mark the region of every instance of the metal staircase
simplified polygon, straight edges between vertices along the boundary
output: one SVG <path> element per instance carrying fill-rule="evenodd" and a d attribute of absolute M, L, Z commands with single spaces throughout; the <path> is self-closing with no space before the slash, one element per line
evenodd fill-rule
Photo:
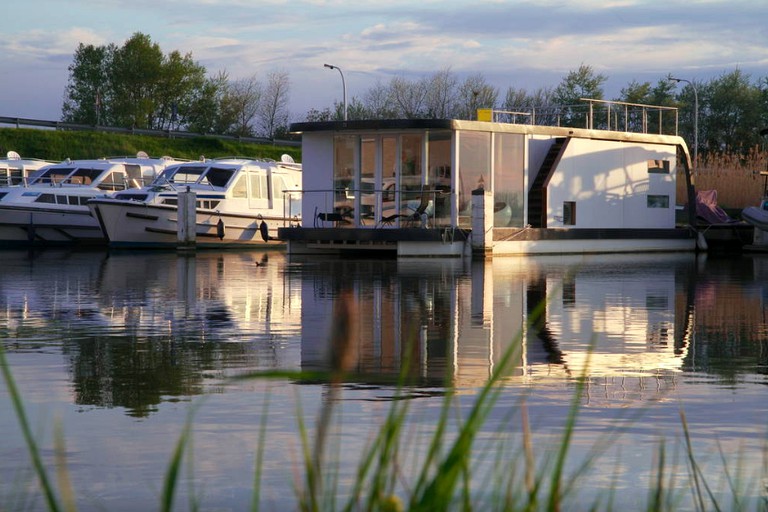
<path fill-rule="evenodd" d="M 564 137 L 559 138 L 555 138 L 553 143 L 543 161 L 528 193 L 528 225 L 534 228 L 546 228 L 547 187 L 553 173 L 562 155 L 568 139 Z"/>

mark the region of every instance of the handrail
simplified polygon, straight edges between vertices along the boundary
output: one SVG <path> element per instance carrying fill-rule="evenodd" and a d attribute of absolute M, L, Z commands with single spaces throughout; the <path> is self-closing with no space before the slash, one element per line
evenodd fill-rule
<path fill-rule="evenodd" d="M 663 112 L 674 112 L 674 135 L 678 135 L 679 110 L 677 107 L 585 98 L 580 98 L 580 102 L 585 102 L 588 110 L 585 120 L 585 129 L 597 129 L 595 121 L 596 116 L 595 105 L 605 106 L 607 114 L 606 130 L 619 130 L 619 112 L 623 111 L 623 131 L 629 132 L 638 127 L 640 133 L 649 133 L 650 125 L 648 118 L 648 113 L 658 111 L 658 134 L 664 134 Z M 531 107 L 529 112 L 523 111 L 512 111 L 492 109 L 482 109 L 490 112 L 490 121 L 517 123 L 517 116 L 524 116 L 529 121 L 525 124 L 535 125 L 539 124 L 561 126 L 564 115 L 573 114 L 573 109 L 584 108 L 584 103 L 572 105 L 555 105 L 548 107 Z M 630 123 L 631 116 L 637 112 L 641 113 L 639 121 Z M 502 121 L 502 116 L 512 117 L 510 121 Z M 550 124 L 545 120 L 550 117 Z M 614 108 L 619 107 L 619 111 Z"/>
<path fill-rule="evenodd" d="M 425 195 L 429 197 L 430 208 L 425 212 L 427 223 L 430 227 L 438 227 L 437 198 L 449 198 L 453 196 L 452 192 L 440 189 L 366 189 L 339 187 L 340 188 L 296 190 L 292 192 L 301 194 L 305 203 L 307 196 L 322 195 L 322 199 L 316 202 L 320 213 L 342 213 L 349 216 L 350 220 L 354 219 L 356 223 L 362 224 L 361 219 L 368 219 L 373 220 L 376 226 L 385 217 L 383 204 L 396 203 L 395 198 L 399 198 L 394 213 L 403 214 L 412 213 Z M 363 196 L 371 196 L 369 200 L 363 202 Z M 384 197 L 392 198 L 384 201 Z M 340 198 L 341 193 L 344 197 Z"/>
<path fill-rule="evenodd" d="M 301 143 L 297 141 L 291 141 L 265 138 L 261 137 L 247 137 L 231 135 L 222 135 L 206 134 L 184 131 L 139 129 L 135 128 L 127 128 L 92 125 L 26 118 L 0 116 L 0 125 L 12 125 L 16 128 L 25 127 L 35 127 L 59 130 L 84 131 L 96 131 L 111 132 L 138 135 L 144 135 L 171 138 L 191 138 L 205 136 L 211 138 L 281 146 L 300 147 Z"/>

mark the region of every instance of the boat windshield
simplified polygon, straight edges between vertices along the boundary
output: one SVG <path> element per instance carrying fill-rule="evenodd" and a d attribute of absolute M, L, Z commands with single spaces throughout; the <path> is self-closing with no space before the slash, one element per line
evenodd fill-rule
<path fill-rule="evenodd" d="M 211 167 L 201 180 L 201 184 L 209 184 L 218 187 L 225 187 L 235 173 L 233 169 L 222 168 L 218 167 Z"/>
<path fill-rule="evenodd" d="M 46 170 L 32 179 L 30 180 L 30 184 L 56 184 L 63 181 L 73 172 L 74 168 L 72 167 L 53 167 Z"/>
<path fill-rule="evenodd" d="M 230 169 L 218 167 L 194 166 L 178 166 L 167 168 L 153 183 L 160 185 L 167 183 L 178 184 L 194 184 L 209 185 L 217 187 L 225 187 L 235 173 L 235 169 Z"/>
<path fill-rule="evenodd" d="M 171 167 L 166 169 L 156 181 L 162 183 L 195 184 L 208 167 L 203 166 L 178 166 L 176 167 Z"/>

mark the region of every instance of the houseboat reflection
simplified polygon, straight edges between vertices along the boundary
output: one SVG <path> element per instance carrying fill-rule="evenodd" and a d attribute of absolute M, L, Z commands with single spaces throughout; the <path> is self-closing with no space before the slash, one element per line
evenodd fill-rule
<path fill-rule="evenodd" d="M 421 385 L 481 386 L 511 350 L 513 363 L 501 370 L 510 378 L 533 380 L 552 377 L 644 377 L 679 371 L 687 354 L 692 330 L 694 290 L 692 255 L 679 254 L 660 257 L 617 255 L 585 256 L 548 256 L 469 262 L 450 260 L 401 260 L 397 262 L 329 260 L 302 285 L 302 367 L 307 370 L 327 370 L 331 361 L 343 361 L 342 370 L 360 380 L 396 379 L 402 370 Z"/>

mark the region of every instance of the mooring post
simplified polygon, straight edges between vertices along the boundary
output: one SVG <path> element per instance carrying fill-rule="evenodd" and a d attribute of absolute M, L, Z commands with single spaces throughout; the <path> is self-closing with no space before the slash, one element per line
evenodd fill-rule
<path fill-rule="evenodd" d="M 189 187 L 185 191 L 178 193 L 177 248 L 180 250 L 194 250 L 196 245 L 196 193 L 191 191 Z"/>
<path fill-rule="evenodd" d="M 478 188 L 472 191 L 471 216 L 471 223 L 472 227 L 471 238 L 472 253 L 473 257 L 486 258 L 492 257 L 493 245 L 493 221 L 494 217 L 493 200 L 493 195 L 491 191 L 487 191 L 483 188 Z"/>

